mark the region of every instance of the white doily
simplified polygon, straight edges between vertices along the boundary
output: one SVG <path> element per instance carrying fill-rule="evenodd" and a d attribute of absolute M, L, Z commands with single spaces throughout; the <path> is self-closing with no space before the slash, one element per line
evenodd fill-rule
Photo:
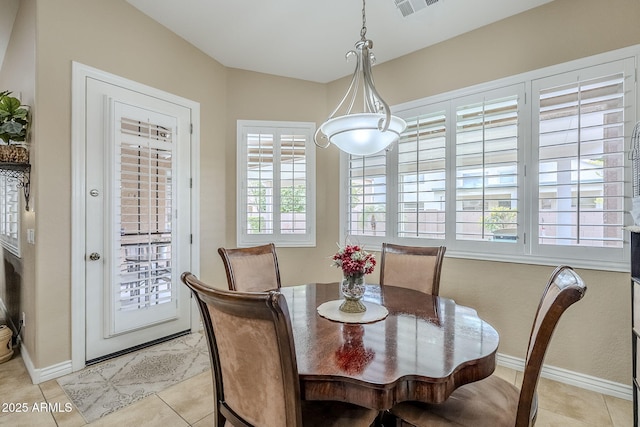
<path fill-rule="evenodd" d="M 352 323 L 359 324 L 376 322 L 385 318 L 388 316 L 388 311 L 384 306 L 374 303 L 366 301 L 360 301 L 366 306 L 366 311 L 362 313 L 346 313 L 339 310 L 340 305 L 345 301 L 341 299 L 326 302 L 317 307 L 317 311 L 319 315 L 330 320 L 346 323 Z"/>

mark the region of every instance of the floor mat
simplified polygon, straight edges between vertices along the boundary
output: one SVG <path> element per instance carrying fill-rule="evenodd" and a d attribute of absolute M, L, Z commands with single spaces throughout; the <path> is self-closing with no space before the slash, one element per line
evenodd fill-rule
<path fill-rule="evenodd" d="M 194 376 L 211 368 L 205 335 L 199 333 L 193 333 L 91 366 L 77 372 L 58 378 L 57 381 L 88 423 L 127 406 L 141 399 Z"/>

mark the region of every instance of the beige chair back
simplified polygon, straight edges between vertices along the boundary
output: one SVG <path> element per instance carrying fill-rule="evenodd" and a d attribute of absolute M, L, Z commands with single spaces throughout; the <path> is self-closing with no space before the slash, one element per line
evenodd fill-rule
<path fill-rule="evenodd" d="M 222 259 L 225 267 L 229 289 L 238 291 L 249 292 L 261 292 L 269 290 L 278 289 L 281 287 L 280 276 L 275 246 L 272 242 L 271 244 L 247 248 L 241 248 L 231 249 L 219 248 L 218 252 Z"/>
<path fill-rule="evenodd" d="M 192 290 L 200 309 L 211 355 L 215 388 L 218 426 L 225 426 L 225 420 L 233 425 L 270 426 L 302 426 L 302 416 L 296 358 L 288 309 L 284 296 L 278 291 L 251 293 L 212 289 L 189 273 L 184 273 L 181 280 Z"/>
<path fill-rule="evenodd" d="M 408 288 L 435 295 L 439 294 L 440 279 L 443 259 L 446 250 L 445 246 L 435 247 L 418 247 L 406 246 L 383 243 L 381 259 L 380 284 Z"/>

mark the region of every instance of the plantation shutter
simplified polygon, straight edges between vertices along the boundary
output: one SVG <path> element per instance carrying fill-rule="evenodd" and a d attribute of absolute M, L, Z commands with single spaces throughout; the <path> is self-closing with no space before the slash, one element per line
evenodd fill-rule
<path fill-rule="evenodd" d="M 625 210 L 624 148 L 626 99 L 624 63 L 620 62 L 605 67 L 618 70 L 607 74 L 604 67 L 596 77 L 570 73 L 560 78 L 539 81 L 537 87 L 539 126 L 537 153 L 538 159 L 539 205 L 536 221 L 539 245 L 589 247 L 622 248 L 624 243 L 623 230 Z M 559 80 L 566 80 L 566 84 L 553 84 Z"/>
<path fill-rule="evenodd" d="M 286 246 L 311 246 L 315 244 L 315 147 L 312 140 L 313 132 L 312 124 L 298 124 L 286 122 L 252 122 L 238 121 L 239 142 L 238 157 L 239 188 L 238 211 L 238 243 L 241 247 L 274 242 Z"/>
<path fill-rule="evenodd" d="M 308 186 L 306 164 L 306 147 L 307 139 L 306 135 L 287 132 L 280 135 L 280 217 L 279 226 L 281 234 L 305 234 L 307 230 L 307 221 L 308 205 L 306 195 L 306 190 Z"/>
<path fill-rule="evenodd" d="M 19 211 L 20 199 L 20 192 L 18 188 L 18 179 L 4 175 L 0 175 L 0 241 L 5 248 L 20 258 L 20 215 Z"/>
<path fill-rule="evenodd" d="M 274 234 L 274 187 L 275 183 L 274 178 L 275 133 L 266 132 L 249 132 L 246 139 L 247 149 L 246 159 L 247 169 L 246 204 L 246 219 L 245 228 L 247 234 Z"/>
<path fill-rule="evenodd" d="M 415 237 L 437 239 L 444 239 L 445 235 L 446 171 L 445 157 L 446 151 L 446 111 L 440 111 L 406 119 L 407 128 L 398 142 L 398 214 L 397 233 L 398 237 Z"/>
<path fill-rule="evenodd" d="M 455 109 L 455 235 L 457 240 L 470 241 L 489 241 L 503 243 L 515 243 L 519 235 L 519 185 L 518 178 L 519 150 L 518 146 L 519 114 L 519 96 L 517 90 L 509 90 L 507 95 L 485 93 L 479 100 L 474 97 L 458 100 Z"/>
<path fill-rule="evenodd" d="M 386 236 L 387 208 L 387 183 L 386 150 L 379 153 L 368 156 L 348 156 L 348 172 L 349 176 L 348 183 L 347 235 L 374 236 Z"/>

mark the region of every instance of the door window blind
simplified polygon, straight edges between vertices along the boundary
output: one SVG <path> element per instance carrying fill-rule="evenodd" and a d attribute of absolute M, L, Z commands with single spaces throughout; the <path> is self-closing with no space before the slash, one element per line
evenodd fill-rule
<path fill-rule="evenodd" d="M 174 298 L 172 286 L 172 222 L 173 200 L 172 170 L 173 166 L 173 131 L 164 127 L 123 117 L 122 116 L 118 158 L 115 165 L 120 174 L 116 179 L 120 189 L 119 215 L 120 219 L 120 282 L 119 302 L 120 310 L 135 310 L 154 305 L 170 303 Z"/>

